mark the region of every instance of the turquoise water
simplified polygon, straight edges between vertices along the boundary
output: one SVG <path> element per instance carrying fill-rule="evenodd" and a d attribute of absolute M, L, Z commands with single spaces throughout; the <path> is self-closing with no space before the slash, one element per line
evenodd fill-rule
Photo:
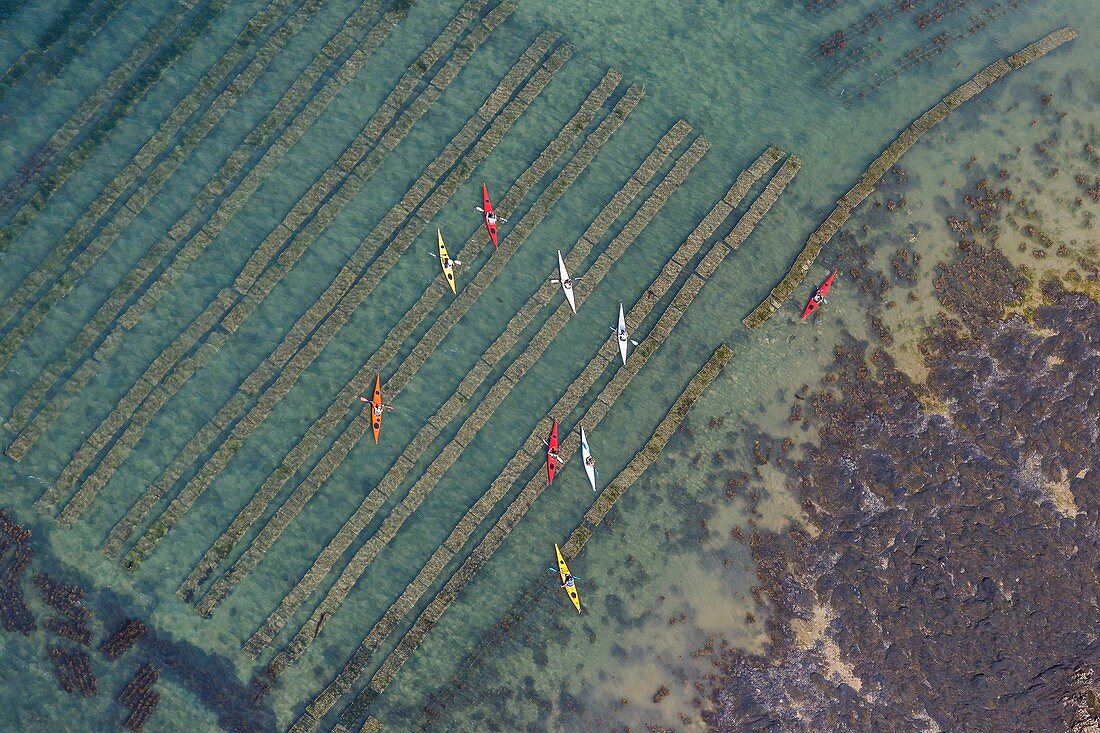
<path fill-rule="evenodd" d="M 928 135 L 901 164 L 926 167 L 910 216 L 931 216 L 937 166 L 1029 133 L 1027 110 L 1006 114 L 1011 100 L 1095 66 L 1100 10 L 1093 3 L 1044 1 L 1021 6 L 932 59 L 885 83 L 866 101 L 850 103 L 840 93 L 981 8 L 976 2 L 922 32 L 903 14 L 872 36 L 881 54 L 826 88 L 819 82 L 831 63 L 812 57 L 816 43 L 882 4 L 854 2 L 816 16 L 797 3 L 588 4 L 526 3 L 480 48 L 457 79 L 232 339 L 155 417 L 138 446 L 72 531 L 38 516 L 32 505 L 151 361 L 230 282 L 254 248 L 339 154 L 407 67 L 459 7 L 455 2 L 420 2 L 201 257 L 142 322 L 20 465 L 3 458 L 3 505 L 35 527 L 42 564 L 107 595 L 163 633 L 224 658 L 244 682 L 256 670 L 239 650 L 510 318 L 553 270 L 553 250 L 567 250 L 676 118 L 683 118 L 713 143 L 710 151 L 429 497 L 369 569 L 302 660 L 281 677 L 271 701 L 282 729 L 325 684 L 599 347 L 619 301 L 633 303 L 676 247 L 747 164 L 772 143 L 802 158 L 803 170 L 740 251 L 731 255 L 593 438 L 605 478 L 625 465 L 718 342 L 731 343 L 736 355 L 661 460 L 621 501 L 612 531 L 598 533 L 574 562 L 589 613 L 577 618 L 551 593 L 530 616 L 533 629 L 545 624 L 548 662 L 538 666 L 529 650 L 505 646 L 477 676 L 478 689 L 521 689 L 530 674 L 540 695 L 556 701 L 562 684 L 587 707 L 579 719 L 598 731 L 602 722 L 684 724 L 677 715 L 692 712 L 693 681 L 708 671 L 708 656 L 691 657 L 712 634 L 743 648 L 760 649 L 765 612 L 746 625 L 754 569 L 745 547 L 728 539 L 733 526 L 747 527 L 744 504 L 726 498 L 691 458 L 743 443 L 754 427 L 784 432 L 790 393 L 826 364 L 842 317 L 797 331 L 793 306 L 751 336 L 739 321 L 774 284 L 820 220 L 897 131 L 980 68 L 1065 24 L 1074 25 L 1081 38 L 985 92 Z M 498 198 L 565 122 L 609 66 L 646 88 L 646 98 L 404 391 L 385 423 L 382 444 L 360 443 L 249 577 L 207 621 L 175 598 L 175 589 L 252 493 L 437 274 L 428 228 L 142 568 L 132 576 L 97 551 L 107 532 L 325 288 L 346 258 L 460 128 L 535 36 L 549 27 L 578 47 L 573 57 L 434 221 L 454 248 L 476 233 L 480 183 L 487 180 Z M 8 413 L 44 365 L 55 359 L 112 288 L 174 221 L 247 132 L 260 120 L 355 6 L 333 1 L 322 7 L 108 251 L 15 354 L 0 385 L 0 400 Z M 593 499 L 582 476 L 571 464 L 451 608 L 371 712 L 400 731 L 403 711 L 418 710 L 522 591 L 541 577 L 550 544 L 566 537 Z M 178 60 L 5 253 L 0 292 L 12 293 L 263 4 L 231 3 L 207 34 Z M 0 109 L 0 179 L 7 179 L 101 82 L 168 4 L 126 7 L 44 91 L 25 83 L 10 89 Z M 125 717 L 113 698 L 138 664 L 135 652 L 114 665 L 92 655 L 101 693 L 87 701 L 58 690 L 40 631 L 32 637 L 0 636 L 6 680 L 25 669 L 40 683 L 7 687 L 2 725 L 22 730 L 38 721 L 75 730 L 109 728 Z M 165 676 L 157 686 L 163 700 L 145 730 L 217 729 L 213 715 L 184 687 Z M 0 60 L 9 63 L 35 40 L 27 25 L 44 23 L 59 11 L 51 3 L 30 3 L 8 22 Z M 759 525 L 777 530 L 799 513 L 781 486 L 767 477 Z M 506 704 L 509 715 L 553 729 L 574 729 L 562 709 L 543 717 L 531 700 L 517 697 Z M 353 547 L 357 549 L 423 470 L 416 468 Z M 590 263 L 649 193 L 652 183 L 591 254 Z M 725 463 L 750 471 L 752 458 L 741 445 Z M 306 618 L 309 603 L 275 641 L 280 647 Z M 1081 80 L 1079 105 L 1096 98 L 1095 81 Z M 809 279 L 825 274 L 834 252 L 828 249 Z M 661 683 L 672 691 L 662 704 L 647 704 Z M 473 720 L 456 716 L 448 727 L 478 730 Z M 561 164 L 523 202 L 517 221 Z M 692 529 L 705 517 L 709 532 L 701 544 Z M 103 610 L 96 643 L 114 622 Z"/>

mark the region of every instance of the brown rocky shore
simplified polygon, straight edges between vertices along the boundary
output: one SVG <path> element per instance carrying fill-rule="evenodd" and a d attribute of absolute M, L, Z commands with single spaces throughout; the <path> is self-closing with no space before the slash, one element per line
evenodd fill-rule
<path fill-rule="evenodd" d="M 798 461 L 777 466 L 796 488 L 807 522 L 789 533 L 754 532 L 749 541 L 761 580 L 758 594 L 768 608 L 769 645 L 760 656 L 727 650 L 718 663 L 706 720 L 713 730 L 950 731 L 1095 731 L 1100 720 L 1100 607 L 1100 477 L 1095 466 L 1100 428 L 1100 304 L 1079 292 L 1097 287 L 1084 259 L 1067 280 L 1038 279 L 1010 262 L 996 244 L 997 205 L 960 235 L 955 261 L 935 267 L 934 288 L 942 313 L 918 346 L 928 378 L 916 382 L 884 348 L 891 338 L 872 309 L 871 320 L 879 345 L 846 337 L 822 383 L 792 407 L 792 421 L 802 421 L 818 436 Z M 866 292 L 889 277 L 849 261 L 849 272 Z M 985 183 L 972 197 L 993 200 L 1000 196 Z"/>

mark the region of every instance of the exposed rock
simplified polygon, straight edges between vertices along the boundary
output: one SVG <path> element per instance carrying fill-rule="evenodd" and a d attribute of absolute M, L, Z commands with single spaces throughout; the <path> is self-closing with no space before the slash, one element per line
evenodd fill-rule
<path fill-rule="evenodd" d="M 772 641 L 763 657 L 727 652 L 708 721 L 715 729 L 870 731 L 1090 730 L 1097 722 L 1095 676 L 1100 664 L 1100 533 L 1100 484 L 1092 470 L 1100 439 L 1100 305 L 1050 282 L 1042 285 L 1042 302 L 1025 317 L 1003 317 L 1006 304 L 1022 301 L 1026 280 L 997 250 L 974 244 L 955 263 L 938 267 L 936 296 L 950 314 L 921 346 L 929 373 L 927 384 L 913 385 L 885 352 L 851 340 L 838 349 L 829 390 L 841 389 L 843 401 L 824 391 L 811 395 L 805 420 L 819 429 L 820 440 L 788 474 L 819 533 L 762 534 L 752 547 L 771 612 L 767 625 Z"/>

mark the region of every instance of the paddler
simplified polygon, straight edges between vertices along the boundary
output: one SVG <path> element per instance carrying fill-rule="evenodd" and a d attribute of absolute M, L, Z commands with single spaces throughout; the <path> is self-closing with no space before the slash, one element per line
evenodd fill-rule
<path fill-rule="evenodd" d="M 380 404 L 373 406 L 372 411 L 376 417 L 381 417 L 384 410 L 393 410 L 395 407 L 388 405 Z M 372 399 L 365 396 L 360 396 L 360 401 L 364 403 L 373 403 Z"/>
<path fill-rule="evenodd" d="M 548 449 L 547 453 L 548 457 L 555 461 L 559 461 L 559 455 L 557 450 L 552 449 Z"/>
<path fill-rule="evenodd" d="M 562 282 L 563 288 L 567 289 L 567 290 L 571 289 L 572 285 L 572 280 L 571 278 L 567 278 Z"/>
<path fill-rule="evenodd" d="M 589 455 L 585 462 L 586 466 L 594 467 L 596 462 L 593 456 Z"/>
<path fill-rule="evenodd" d="M 619 341 L 624 342 L 628 341 L 628 335 L 627 331 L 624 326 L 624 328 L 619 328 L 618 333 Z"/>
<path fill-rule="evenodd" d="M 491 225 L 496 225 L 498 221 L 505 223 L 507 223 L 507 219 L 502 217 L 498 217 L 495 212 L 486 212 L 481 206 L 474 206 L 478 211 L 484 214 L 487 224 Z"/>
<path fill-rule="evenodd" d="M 452 268 L 462 265 L 461 261 L 453 260 L 448 256 L 443 258 L 442 262 L 443 268 Z"/>
<path fill-rule="evenodd" d="M 572 575 L 567 573 L 564 577 L 564 581 L 560 587 L 563 589 L 570 589 L 575 588 L 575 579 Z"/>

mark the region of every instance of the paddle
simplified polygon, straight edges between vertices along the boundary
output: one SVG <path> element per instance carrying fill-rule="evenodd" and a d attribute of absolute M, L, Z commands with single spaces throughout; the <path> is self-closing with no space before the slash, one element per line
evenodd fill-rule
<path fill-rule="evenodd" d="M 639 345 L 639 342 L 631 338 L 629 340 L 632 345 L 637 346 Z M 614 326 L 611 326 L 610 329 L 614 332 L 618 333 L 618 329 Z"/>
<path fill-rule="evenodd" d="M 496 216 L 497 222 L 502 223 L 507 223 L 507 219 L 498 215 Z M 476 210 L 477 210 L 483 214 L 487 213 L 481 206 L 475 206 Z"/>
<path fill-rule="evenodd" d="M 567 459 L 564 459 L 559 456 L 555 459 L 558 465 L 564 465 L 567 461 Z M 543 442 L 549 449 L 549 443 L 547 439 L 543 438 Z"/>
<path fill-rule="evenodd" d="M 451 260 L 453 267 L 457 267 L 462 265 L 462 262 L 457 260 Z M 434 258 L 438 259 L 438 254 L 430 252 L 428 254 Z"/>
<path fill-rule="evenodd" d="M 560 576 L 560 571 L 555 568 L 548 568 L 548 573 L 552 575 Z M 571 574 L 575 581 L 579 581 L 581 579 L 576 576 Z"/>

